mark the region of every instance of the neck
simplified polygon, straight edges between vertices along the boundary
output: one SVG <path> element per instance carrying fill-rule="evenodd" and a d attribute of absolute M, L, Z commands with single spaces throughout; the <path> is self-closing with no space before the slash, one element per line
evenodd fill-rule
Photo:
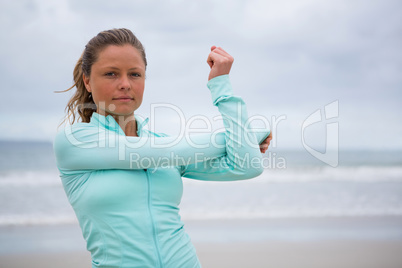
<path fill-rule="evenodd" d="M 117 115 L 108 113 L 106 112 L 98 111 L 96 112 L 104 116 L 106 116 L 111 115 L 119 125 L 120 127 L 124 132 L 126 136 L 138 136 L 137 133 L 137 124 L 134 115 L 134 113 L 130 115 Z"/>
<path fill-rule="evenodd" d="M 137 133 L 137 124 L 135 119 L 134 114 L 130 115 L 111 115 L 119 125 L 120 127 L 124 132 L 126 136 L 138 136 Z"/>
<path fill-rule="evenodd" d="M 127 136 L 138 136 L 137 133 L 137 124 L 134 115 L 135 114 L 128 116 L 114 116 L 114 117 L 116 121 Z"/>

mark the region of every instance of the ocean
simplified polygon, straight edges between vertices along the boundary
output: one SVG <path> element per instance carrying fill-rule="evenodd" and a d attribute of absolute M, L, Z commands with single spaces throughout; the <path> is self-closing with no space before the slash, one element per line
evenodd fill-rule
<path fill-rule="evenodd" d="M 339 166 L 335 168 L 329 166 L 316 159 L 305 151 L 280 150 L 277 148 L 264 154 L 265 172 L 257 178 L 251 180 L 232 182 L 207 182 L 183 178 L 184 186 L 184 193 L 181 205 L 182 220 L 229 219 L 314 218 L 372 216 L 376 217 L 391 216 L 402 216 L 402 151 L 363 151 L 353 150 L 339 152 Z M 19 142 L 1 141 L 0 149 L 0 226 L 14 226 L 57 225 L 77 223 L 74 212 L 68 202 L 61 183 L 56 166 L 51 143 L 41 142 Z"/>

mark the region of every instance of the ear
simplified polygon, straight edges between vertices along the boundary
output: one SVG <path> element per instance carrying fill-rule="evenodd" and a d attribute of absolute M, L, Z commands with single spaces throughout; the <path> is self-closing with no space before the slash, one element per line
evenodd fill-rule
<path fill-rule="evenodd" d="M 90 83 L 89 82 L 90 78 L 85 76 L 85 74 L 82 75 L 82 76 L 84 84 L 88 92 L 91 92 L 92 91 L 90 85 Z"/>

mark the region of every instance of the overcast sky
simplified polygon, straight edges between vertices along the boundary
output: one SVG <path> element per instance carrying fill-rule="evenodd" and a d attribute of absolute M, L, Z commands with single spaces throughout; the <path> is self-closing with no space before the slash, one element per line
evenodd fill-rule
<path fill-rule="evenodd" d="M 64 115 L 64 109 L 71 93 L 56 94 L 52 91 L 66 89 L 71 86 L 73 69 L 88 40 L 103 30 L 123 27 L 131 29 L 144 44 L 148 59 L 147 79 L 143 104 L 136 113 L 148 118 L 152 113 L 150 129 L 174 135 L 180 131 L 180 121 L 176 110 L 168 107 L 151 110 L 151 105 L 164 103 L 179 107 L 187 119 L 197 115 L 204 115 L 211 119 L 220 113 L 212 104 L 206 84 L 209 70 L 206 60 L 211 45 L 221 46 L 234 56 L 235 60 L 230 77 L 236 94 L 242 96 L 247 105 L 250 116 L 262 115 L 272 124 L 274 119 L 279 120 L 275 128 L 275 146 L 279 148 L 302 148 L 302 126 L 306 119 L 317 110 L 337 101 L 339 115 L 327 122 L 338 123 L 340 148 L 383 149 L 402 149 L 402 2 L 398 0 L 340 0 L 336 1 L 314 0 L 269 1 L 265 0 L 229 1 L 128 1 L 29 0 L 7 1 L 1 0 L 0 9 L 1 48 L 0 53 L 1 96 L 0 115 L 0 139 L 29 140 L 52 140 Z M 326 122 L 322 121 L 305 128 L 305 143 L 312 147 L 323 147 L 326 140 Z M 219 128 L 219 122 L 212 122 L 214 128 Z"/>

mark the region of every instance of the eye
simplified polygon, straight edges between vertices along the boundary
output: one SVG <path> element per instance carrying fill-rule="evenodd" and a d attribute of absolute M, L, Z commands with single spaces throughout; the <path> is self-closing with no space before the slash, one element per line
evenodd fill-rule
<path fill-rule="evenodd" d="M 104 74 L 104 75 L 108 77 L 112 77 L 116 75 L 114 72 L 108 72 Z"/>
<path fill-rule="evenodd" d="M 134 77 L 141 77 L 141 74 L 136 72 L 134 73 L 132 73 L 131 76 Z"/>

